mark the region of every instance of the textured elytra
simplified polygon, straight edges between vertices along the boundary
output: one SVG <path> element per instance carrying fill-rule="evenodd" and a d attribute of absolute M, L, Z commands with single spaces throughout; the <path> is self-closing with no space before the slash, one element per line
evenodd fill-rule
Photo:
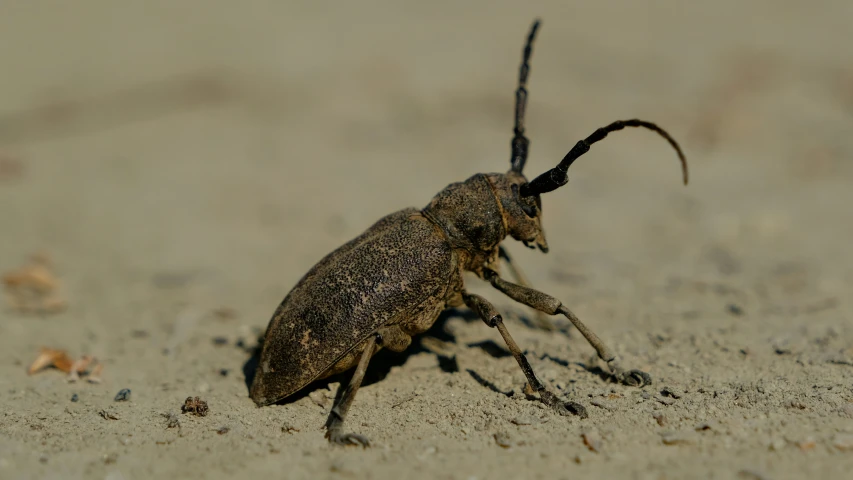
<path fill-rule="evenodd" d="M 416 209 L 410 208 L 386 216 L 362 234 L 326 256 L 303 277 L 286 297 L 274 313 L 267 330 L 259 364 L 251 390 L 251 397 L 259 406 L 273 403 L 294 393 L 312 381 L 333 372 L 344 370 L 357 361 L 357 349 L 368 337 L 384 327 L 402 322 L 401 328 L 408 336 L 419 332 L 410 330 L 408 319 L 416 316 L 424 308 L 437 317 L 449 284 L 448 280 L 455 268 L 452 251 L 442 231 Z"/>

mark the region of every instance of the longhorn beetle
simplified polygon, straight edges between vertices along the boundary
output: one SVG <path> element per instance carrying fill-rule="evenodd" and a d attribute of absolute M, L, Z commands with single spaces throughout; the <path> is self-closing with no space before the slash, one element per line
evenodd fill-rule
<path fill-rule="evenodd" d="M 498 274 L 498 263 L 503 260 L 517 273 L 501 242 L 508 236 L 546 254 L 549 250 L 541 224 L 541 195 L 558 189 L 568 182 L 567 171 L 570 165 L 610 133 L 628 127 L 642 127 L 660 134 L 678 152 L 685 186 L 688 180 L 687 162 L 678 144 L 668 133 L 653 123 L 636 119 L 613 122 L 576 143 L 558 165 L 528 182 L 522 172 L 528 156 L 529 141 L 525 135 L 524 118 L 528 92 L 526 88 L 532 46 L 540 21 L 535 20 L 529 32 L 523 52 L 516 93 L 514 135 L 511 142 L 510 170 L 506 173 L 478 173 L 464 181 L 450 184 L 436 195 L 424 209 L 408 208 L 385 216 L 360 235 L 329 254 L 307 272 L 278 306 L 268 325 L 250 395 L 258 406 L 269 405 L 294 394 L 313 381 L 356 368 L 347 386 L 342 383 L 326 423 L 326 437 L 332 444 L 370 445 L 366 437 L 342 431 L 344 421 L 373 355 L 383 347 L 399 353 L 410 345 L 412 336 L 427 331 L 443 310 L 466 305 L 490 327 L 497 329 L 526 377 L 528 393 L 531 389 L 539 400 L 562 415 L 573 414 L 586 417 L 585 407 L 574 402 L 563 402 L 538 380 L 520 347 L 516 344 L 495 307 L 483 297 L 466 291 L 462 271 L 470 271 L 516 301 L 549 315 L 561 314 L 568 318 L 607 364 L 613 379 L 626 385 L 641 386 L 652 383 L 649 373 L 623 368 L 614 352 L 556 298 L 532 288 L 515 273 L 517 284 L 505 280 Z"/>

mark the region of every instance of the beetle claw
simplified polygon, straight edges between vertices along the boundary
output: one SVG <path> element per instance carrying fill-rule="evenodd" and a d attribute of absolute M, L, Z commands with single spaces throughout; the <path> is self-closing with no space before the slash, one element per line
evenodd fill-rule
<path fill-rule="evenodd" d="M 364 448 L 370 447 L 370 441 L 364 436 L 358 434 L 350 433 L 346 434 L 334 431 L 329 431 L 326 435 L 330 443 L 343 446 L 353 445 L 356 446 L 360 446 Z"/>
<path fill-rule="evenodd" d="M 588 416 L 586 409 L 583 405 L 575 402 L 563 402 L 554 394 L 546 390 L 540 393 L 540 400 L 545 404 L 549 406 L 558 413 L 563 416 L 574 415 L 583 418 L 587 418 Z"/>

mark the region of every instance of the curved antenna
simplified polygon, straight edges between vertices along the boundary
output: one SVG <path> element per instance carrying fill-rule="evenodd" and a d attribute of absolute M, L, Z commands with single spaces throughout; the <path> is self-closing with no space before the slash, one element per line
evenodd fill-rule
<path fill-rule="evenodd" d="M 586 153 L 593 144 L 604 139 L 609 133 L 620 130 L 626 127 L 642 127 L 654 131 L 666 139 L 676 151 L 681 163 L 684 185 L 688 184 L 688 169 L 686 159 L 679 145 L 665 130 L 653 123 L 637 119 L 621 121 L 616 121 L 607 126 L 598 129 L 584 140 L 580 140 L 566 155 L 558 165 L 542 174 L 529 183 L 521 186 L 521 196 L 533 196 L 552 191 L 564 185 L 568 182 L 567 170 L 574 161 Z"/>
<path fill-rule="evenodd" d="M 529 141 L 524 134 L 524 117 L 527 101 L 527 93 L 526 84 L 529 71 L 529 62 L 532 52 L 532 45 L 537 31 L 541 21 L 537 18 L 532 25 L 524 48 L 522 62 L 519 71 L 519 77 L 518 86 L 515 93 L 516 98 L 515 111 L 515 115 L 514 136 L 511 143 L 511 170 L 515 172 L 521 173 L 525 165 L 528 154 Z"/>

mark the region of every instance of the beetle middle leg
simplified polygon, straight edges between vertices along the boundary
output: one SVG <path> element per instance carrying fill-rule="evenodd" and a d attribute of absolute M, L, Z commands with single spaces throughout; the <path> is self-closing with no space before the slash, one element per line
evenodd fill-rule
<path fill-rule="evenodd" d="M 371 336 L 366 342 L 357 367 L 349 383 L 345 388 L 343 384 L 339 387 L 339 394 L 331 410 L 325 426 L 327 430 L 325 436 L 331 443 L 342 445 L 360 445 L 364 447 L 370 446 L 369 440 L 361 435 L 350 433 L 343 433 L 342 426 L 348 410 L 352 403 L 365 375 L 369 361 L 374 352 L 378 335 Z"/>
<path fill-rule="evenodd" d="M 587 415 L 585 407 L 575 402 L 563 402 L 553 393 L 546 389 L 544 385 L 537 379 L 527 359 L 508 331 L 503 322 L 502 316 L 498 313 L 494 306 L 484 298 L 478 295 L 468 293 L 463 291 L 462 296 L 466 305 L 478 314 L 489 327 L 497 328 L 510 351 L 518 363 L 526 377 L 529 387 L 535 392 L 539 394 L 539 399 L 562 415 L 574 414 L 586 419 Z"/>
<path fill-rule="evenodd" d="M 526 305 L 537 309 L 549 315 L 561 314 L 567 317 L 595 350 L 600 358 L 606 362 L 611 370 L 613 377 L 619 382 L 631 386 L 641 387 L 652 383 L 652 378 L 648 373 L 638 370 L 626 370 L 622 367 L 618 358 L 614 352 L 572 312 L 557 299 L 549 295 L 531 288 L 515 284 L 504 280 L 495 272 L 489 269 L 484 269 L 487 280 L 496 288 L 511 298 Z"/>

